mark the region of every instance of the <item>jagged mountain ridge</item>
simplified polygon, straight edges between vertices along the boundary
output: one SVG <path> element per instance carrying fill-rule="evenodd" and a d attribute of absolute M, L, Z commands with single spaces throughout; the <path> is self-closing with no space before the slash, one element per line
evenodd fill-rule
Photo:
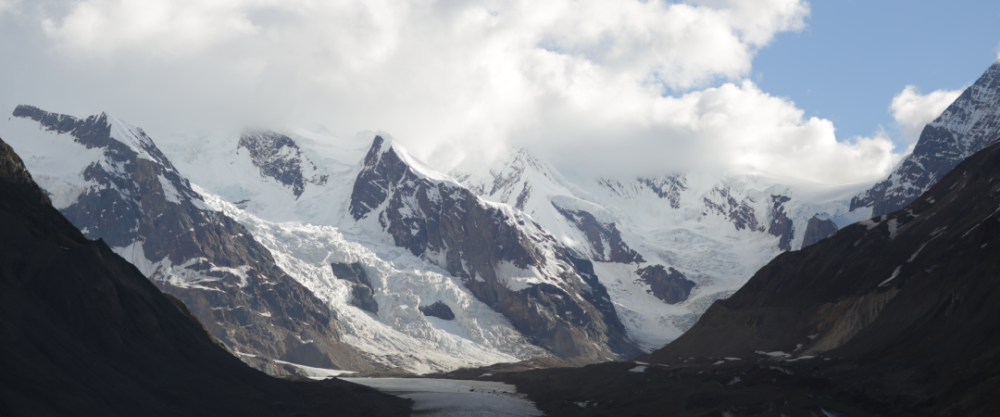
<path fill-rule="evenodd" d="M 50 189 L 59 190 L 60 211 L 90 238 L 101 238 L 119 254 L 127 258 L 164 291 L 182 300 L 214 336 L 249 363 L 274 374 L 296 372 L 272 361 L 281 360 L 315 367 L 374 370 L 366 356 L 341 341 L 335 316 L 326 305 L 277 266 L 269 251 L 258 243 L 246 229 L 230 217 L 209 208 L 143 131 L 104 114 L 83 119 L 50 113 L 31 106 L 18 106 L 3 129 L 15 147 L 28 155 L 29 165 L 45 178 Z M 68 161 L 58 155 L 68 149 L 89 156 Z M 61 172 L 63 165 L 76 165 L 76 169 Z"/>
<path fill-rule="evenodd" d="M 693 174 L 643 178 L 632 181 L 597 179 L 578 186 L 523 150 L 519 166 L 511 163 L 505 175 L 484 177 L 475 172 L 454 171 L 450 176 L 482 198 L 526 212 L 532 220 L 514 224 L 531 235 L 536 224 L 557 239 L 552 244 L 565 247 L 570 258 L 588 261 L 630 338 L 648 352 L 661 346 L 689 328 L 713 300 L 730 295 L 756 269 L 788 245 L 797 246 L 804 235 L 804 227 L 797 227 L 818 212 L 846 213 L 846 200 L 831 204 L 798 198 L 791 188 L 752 177 L 715 177 Z M 288 137 L 318 168 L 316 174 L 329 176 L 325 185 L 306 183 L 300 196 L 272 177 L 259 175 L 265 160 L 252 160 L 239 146 L 240 137 L 192 138 L 168 138 L 163 147 L 194 181 L 265 221 L 296 221 L 324 227 L 329 226 L 386 260 L 406 256 L 406 268 L 429 268 L 452 276 L 458 269 L 443 259 L 425 256 L 427 237 L 414 237 L 411 226 L 425 224 L 427 219 L 383 218 L 384 223 L 357 221 L 351 211 L 374 209 L 393 200 L 377 193 L 351 200 L 375 137 L 387 134 L 366 132 L 346 139 L 299 129 L 272 135 Z M 347 291 L 360 296 L 330 296 L 334 304 L 346 297 L 345 304 L 379 305 L 377 321 L 400 329 L 390 314 L 382 309 L 385 287 L 374 279 L 372 302 L 357 302 L 367 291 L 355 285 Z M 442 179 L 448 177 L 406 155 L 398 160 L 426 176 Z M 392 209 L 424 213 L 419 204 L 406 205 L 400 200 Z M 392 180 L 375 177 L 376 189 L 386 194 Z M 318 285 L 309 288 L 321 292 L 334 286 L 309 277 Z M 420 307 L 444 300 L 424 299 L 428 289 L 421 289 Z M 442 256 L 441 245 L 435 245 L 430 252 Z M 397 243 L 407 248 L 404 255 L 395 250 Z M 321 275 L 317 268 L 308 274 Z"/>
<path fill-rule="evenodd" d="M 1000 135 L 1000 61 L 993 63 L 973 85 L 969 87 L 938 117 L 924 128 L 912 153 L 883 181 L 876 184 L 870 189 L 852 199 L 851 211 L 867 208 L 872 208 L 871 217 L 877 217 L 900 209 L 919 197 L 963 160 L 988 145 Z"/>
<path fill-rule="evenodd" d="M 633 355 L 639 352 L 628 337 L 603 286 L 593 274 L 589 260 L 574 257 L 530 218 L 509 207 L 488 204 L 452 179 L 429 170 L 410 158 L 400 146 L 377 136 L 367 154 L 351 195 L 350 212 L 354 220 L 390 235 L 395 245 L 406 248 L 415 256 L 422 257 L 461 279 L 477 298 L 508 318 L 515 327 L 539 345 L 562 357 L 583 357 L 604 360 Z"/>
<path fill-rule="evenodd" d="M 291 275 L 330 309 L 340 335 L 348 346 L 364 353 L 374 366 L 399 367 L 422 373 L 547 356 L 546 351 L 533 345 L 502 316 L 480 302 L 456 280 L 449 278 L 445 271 L 409 254 L 397 253 L 395 246 L 381 238 L 371 240 L 362 235 L 344 235 L 334 227 L 312 224 L 273 223 L 256 217 L 239 207 L 251 210 L 265 203 L 287 215 L 295 210 L 314 210 L 322 218 L 328 218 L 330 209 L 338 209 L 337 197 L 342 197 L 345 211 L 350 194 L 327 193 L 345 185 L 346 173 L 336 169 L 348 166 L 326 157 L 351 155 L 351 151 L 336 147 L 333 153 L 318 153 L 312 148 L 297 148 L 297 152 L 279 151 L 289 147 L 280 140 L 256 142 L 257 155 L 271 155 L 284 160 L 290 154 L 303 156 L 302 160 L 317 161 L 317 175 L 328 176 L 326 183 L 305 182 L 301 196 L 279 179 L 260 174 L 267 171 L 254 164 L 267 161 L 248 152 L 245 138 L 237 137 L 226 145 L 226 152 L 219 156 L 208 152 L 185 152 L 178 156 L 183 163 L 190 157 L 207 156 L 211 162 L 183 165 L 181 171 L 199 173 L 198 167 L 210 171 L 208 185 L 222 183 L 222 191 L 235 191 L 235 197 L 226 201 L 192 183 L 192 192 L 199 195 L 210 208 L 236 220 L 273 255 L 276 264 Z M 370 286 L 357 284 L 340 276 L 332 266 L 345 263 L 363 271 L 370 277 Z M 444 303 L 456 316 L 448 320 L 424 315 L 418 307 Z M 60 180 L 52 179 L 49 189 L 58 189 Z M 347 168 L 352 183 L 358 169 Z M 260 148 L 275 145 L 277 153 Z M 198 146 L 213 145 L 198 138 Z M 302 342 L 308 345 L 311 340 L 303 336 Z M 261 194 L 271 194 L 266 198 L 257 198 Z"/>
<path fill-rule="evenodd" d="M 792 188 L 775 181 L 751 176 L 713 176 L 694 173 L 623 179 L 597 178 L 578 175 L 570 177 L 521 148 L 489 165 L 460 165 L 450 173 L 482 198 L 522 209 L 577 255 L 593 261 L 596 273 L 607 287 L 630 334 L 649 350 L 656 349 L 687 330 L 711 302 L 730 295 L 758 268 L 779 253 L 798 247 L 803 240 L 808 219 L 821 212 L 847 213 L 848 202 L 802 197 Z"/>
<path fill-rule="evenodd" d="M 50 200 L 32 179 L 22 161 L 4 141 L 0 139 L 0 225 L 4 238 L 0 242 L 0 342 L 3 346 L 0 364 L 5 371 L 0 376 L 0 414 L 12 416 L 117 415 L 173 416 L 178 415 L 361 415 L 395 416 L 408 414 L 408 402 L 365 387 L 334 380 L 314 384 L 275 379 L 249 368 L 216 343 L 179 301 L 163 294 L 133 266 L 112 251 L 103 241 L 90 241 L 51 205 Z"/>

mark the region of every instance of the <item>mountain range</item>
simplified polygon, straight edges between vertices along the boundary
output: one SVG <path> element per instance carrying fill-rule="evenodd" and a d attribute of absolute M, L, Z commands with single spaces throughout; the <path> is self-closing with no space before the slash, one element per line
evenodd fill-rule
<path fill-rule="evenodd" d="M 661 349 L 632 361 L 596 364 L 578 368 L 538 369 L 507 373 L 501 368 L 455 372 L 451 377 L 466 378 L 488 371 L 486 379 L 514 383 L 551 416 L 649 415 L 703 416 L 710 415 L 755 416 L 809 415 L 822 416 L 992 416 L 1000 403 L 995 394 L 1000 385 L 1000 312 L 996 299 L 1000 286 L 1000 140 L 994 141 L 946 174 L 924 194 L 900 210 L 845 227 L 832 236 L 802 250 L 780 254 L 759 271 L 732 297 L 714 303 L 691 330 Z"/>
<path fill-rule="evenodd" d="M 0 123 L 0 133 L 21 156 L 56 208 L 90 239 L 102 239 L 164 291 L 183 301 L 209 332 L 245 362 L 272 374 L 309 373 L 310 367 L 359 371 L 405 370 L 422 373 L 553 356 L 596 362 L 627 359 L 656 350 L 686 333 L 712 305 L 735 294 L 755 273 L 778 255 L 821 243 L 851 224 L 907 205 L 965 158 L 989 144 L 996 128 L 999 63 L 994 65 L 923 132 L 912 154 L 884 181 L 858 195 L 856 188 L 828 188 L 748 174 L 665 173 L 655 177 L 605 178 L 562 172 L 525 149 L 516 149 L 486 165 L 461 164 L 445 174 L 420 162 L 386 132 L 363 132 L 348 138 L 299 129 L 280 131 L 258 128 L 230 134 L 165 135 L 156 139 L 107 113 L 80 119 L 24 105 L 9 110 L 11 117 Z"/>

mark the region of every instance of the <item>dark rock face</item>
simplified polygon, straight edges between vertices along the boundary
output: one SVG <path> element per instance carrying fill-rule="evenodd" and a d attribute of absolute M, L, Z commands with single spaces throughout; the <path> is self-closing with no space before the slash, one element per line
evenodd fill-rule
<path fill-rule="evenodd" d="M 135 264 L 154 263 L 147 275 L 161 289 L 183 301 L 210 333 L 236 352 L 318 367 L 368 370 L 372 366 L 364 354 L 341 342 L 335 317 L 326 305 L 277 266 L 269 251 L 255 240 L 242 225 L 221 213 L 211 210 L 140 128 L 129 132 L 135 136 L 131 146 L 111 137 L 111 122 L 106 114 L 79 119 L 64 115 L 56 115 L 28 106 L 18 106 L 13 115 L 38 121 L 42 128 L 71 134 L 76 142 L 92 148 L 104 148 L 103 156 L 84 171 L 85 178 L 98 184 L 79 196 L 77 201 L 61 212 L 89 238 L 99 238 L 126 255 Z M 251 361 L 268 372 L 281 372 L 272 362 Z"/>
<path fill-rule="evenodd" d="M 436 317 L 445 320 L 454 320 L 455 316 L 450 307 L 440 301 L 434 303 L 426 306 L 420 306 L 419 309 L 423 315 L 427 316 Z"/>
<path fill-rule="evenodd" d="M 524 182 L 523 187 L 521 192 L 518 196 L 516 201 L 515 208 L 523 211 L 525 204 L 528 200 L 530 198 L 531 188 L 530 184 L 528 182 Z"/>
<path fill-rule="evenodd" d="M 646 178 L 640 178 L 639 182 L 645 185 L 655 192 L 661 198 L 666 199 L 670 202 L 670 206 L 675 209 L 680 209 L 680 192 L 687 190 L 686 182 L 684 176 L 666 176 L 668 177 L 654 179 Z"/>
<path fill-rule="evenodd" d="M 584 233 L 595 252 L 591 254 L 591 259 L 603 262 L 632 263 L 641 263 L 645 262 L 642 256 L 633 250 L 622 240 L 621 235 L 614 223 L 605 224 L 598 221 L 592 214 L 585 211 L 575 211 L 563 209 L 553 204 L 557 211 Z M 607 242 L 607 248 L 604 247 Z"/>
<path fill-rule="evenodd" d="M 718 203 L 708 198 L 703 199 L 704 203 L 708 210 L 713 211 L 721 215 L 728 217 L 738 231 L 748 229 L 752 231 L 763 232 L 767 229 L 763 225 L 759 225 L 753 207 L 749 204 L 754 201 L 738 201 L 731 194 L 729 188 L 714 188 L 711 193 L 723 202 Z"/>
<path fill-rule="evenodd" d="M 838 231 L 838 229 L 835 223 L 828 219 L 821 219 L 815 216 L 809 220 L 803 239 L 802 248 L 810 246 L 832 235 Z"/>
<path fill-rule="evenodd" d="M 332 263 L 331 266 L 335 276 L 339 279 L 347 280 L 353 283 L 352 290 L 352 298 L 348 303 L 365 311 L 377 314 L 379 309 L 377 301 L 373 299 L 374 291 L 370 279 L 360 263 L 345 264 L 343 263 Z"/>
<path fill-rule="evenodd" d="M 768 233 L 779 238 L 779 248 L 785 251 L 791 251 L 791 242 L 794 236 L 794 227 L 792 221 L 785 212 L 783 204 L 791 200 L 790 197 L 778 195 L 771 195 L 773 205 L 771 214 L 770 215 L 771 221 L 768 229 Z"/>
<path fill-rule="evenodd" d="M 349 264 L 341 263 L 331 263 L 331 268 L 336 278 L 346 280 L 372 289 L 372 282 L 360 263 L 353 263 Z"/>
<path fill-rule="evenodd" d="M 872 216 L 876 217 L 901 209 L 929 189 L 960 162 L 1000 137 L 1000 62 L 993 64 L 987 71 L 936 119 L 925 127 L 913 151 L 887 179 L 851 200 L 851 211 L 865 207 L 872 207 Z"/>
<path fill-rule="evenodd" d="M 318 167 L 304 155 L 296 143 L 289 137 L 272 131 L 256 130 L 249 130 L 242 133 L 237 149 L 246 149 L 249 153 L 254 165 L 258 167 L 262 176 L 275 179 L 292 190 L 297 199 L 304 192 L 306 184 L 325 185 L 329 176 L 317 174 Z"/>
<path fill-rule="evenodd" d="M 696 286 L 696 283 L 688 279 L 681 273 L 673 268 L 665 269 L 663 265 L 654 265 L 638 269 L 636 272 L 640 277 L 640 281 L 644 282 L 651 288 L 646 291 L 651 293 L 658 298 L 669 304 L 674 304 L 686 300 L 690 294 L 691 290 Z"/>
<path fill-rule="evenodd" d="M 222 415 L 271 416 L 275 415 L 384 416 L 407 415 L 407 401 L 339 380 L 312 383 L 275 379 L 250 368 L 219 346 L 181 303 L 162 293 L 133 266 L 116 254 L 102 241 L 90 241 L 55 209 L 29 175 L 22 161 L 5 142 L 0 141 L 0 235 L 0 316 L 0 369 L 0 414 L 7 416 L 113 415 Z M 49 120 L 73 121 L 63 116 Z"/>
<path fill-rule="evenodd" d="M 785 251 L 791 250 L 791 243 L 794 236 L 794 226 L 792 221 L 788 216 L 785 210 L 784 204 L 790 201 L 790 197 L 779 195 L 770 195 L 772 204 L 768 217 L 771 221 L 766 227 L 758 222 L 756 211 L 752 205 L 755 201 L 747 197 L 740 201 L 733 196 L 729 188 L 720 188 L 716 187 L 710 193 L 712 198 L 706 197 L 702 199 L 708 211 L 727 217 L 737 230 L 748 230 L 758 232 L 766 232 L 779 239 L 778 247 Z"/>
<path fill-rule="evenodd" d="M 463 281 L 476 297 L 509 319 L 514 326 L 534 343 L 564 357 L 582 356 L 608 359 L 636 354 L 638 349 L 625 333 L 612 304 L 598 298 L 607 291 L 595 280 L 589 283 L 576 266 L 568 251 L 523 213 L 510 211 L 481 202 L 472 192 L 455 182 L 429 179 L 417 174 L 382 137 L 377 137 L 365 158 L 364 167 L 356 178 L 349 210 L 356 221 L 374 222 L 392 237 L 395 244 L 436 264 Z M 521 270 L 538 270 L 545 282 L 514 290 L 498 270 L 502 264 Z"/>
<path fill-rule="evenodd" d="M 862 410 L 858 415 L 988 415 L 995 413 L 1000 357 L 1000 292 L 1000 201 L 1000 142 L 995 142 L 958 165 L 926 193 L 902 210 L 843 228 L 834 235 L 800 251 L 783 253 L 755 274 L 735 295 L 712 305 L 695 327 L 662 349 L 645 357 L 651 362 L 677 364 L 690 357 L 762 357 L 754 352 L 784 352 L 797 357 L 828 355 L 837 361 L 795 368 L 800 376 L 826 381 L 813 392 Z"/>
<path fill-rule="evenodd" d="M 598 184 L 620 196 L 625 197 L 645 188 L 647 188 L 656 194 L 659 198 L 668 200 L 670 206 L 675 209 L 680 208 L 680 192 L 687 190 L 686 177 L 682 175 L 669 175 L 664 177 L 652 178 L 638 178 L 634 182 L 624 182 L 612 179 L 601 179 L 597 181 Z"/>

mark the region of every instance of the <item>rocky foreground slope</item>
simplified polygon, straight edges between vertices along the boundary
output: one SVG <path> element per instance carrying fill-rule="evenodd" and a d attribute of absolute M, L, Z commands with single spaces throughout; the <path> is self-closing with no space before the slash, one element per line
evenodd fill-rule
<path fill-rule="evenodd" d="M 515 383 L 550 415 L 723 415 L 746 416 L 811 415 L 898 415 L 902 416 L 995 415 L 1000 400 L 995 394 L 1000 387 L 1000 256 L 1000 142 L 994 142 L 960 164 L 920 198 L 901 210 L 850 226 L 811 247 L 777 256 L 731 298 L 715 302 L 688 333 L 637 362 L 594 365 L 577 369 L 538 370 L 490 377 Z"/>
<path fill-rule="evenodd" d="M 143 416 L 257 416 L 304 415 L 353 416 L 395 416 L 408 414 L 409 403 L 364 387 L 339 381 L 298 382 L 276 379 L 251 369 L 220 346 L 178 300 L 162 294 L 139 270 L 113 252 L 103 240 L 90 241 L 54 208 L 10 146 L 0 140 L 0 270 L 0 396 L 0 416 L 62 416 L 66 415 Z"/>

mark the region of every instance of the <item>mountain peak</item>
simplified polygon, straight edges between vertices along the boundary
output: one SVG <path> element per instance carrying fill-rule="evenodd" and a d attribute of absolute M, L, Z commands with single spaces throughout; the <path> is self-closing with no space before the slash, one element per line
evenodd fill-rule
<path fill-rule="evenodd" d="M 236 149 L 245 149 L 249 152 L 252 163 L 258 168 L 262 177 L 274 179 L 283 185 L 290 188 L 297 199 L 302 195 L 307 184 L 325 185 L 330 176 L 318 173 L 319 169 L 317 165 L 304 154 L 296 142 L 288 136 L 266 129 L 247 128 L 241 135 Z"/>
<path fill-rule="evenodd" d="M 968 88 L 938 117 L 924 128 L 912 153 L 883 181 L 876 184 L 870 189 L 854 197 L 851 203 L 851 211 L 871 207 L 873 217 L 883 215 L 902 208 L 928 190 L 961 161 L 990 144 L 1000 135 L 1000 62 L 994 62 L 974 84 Z"/>

